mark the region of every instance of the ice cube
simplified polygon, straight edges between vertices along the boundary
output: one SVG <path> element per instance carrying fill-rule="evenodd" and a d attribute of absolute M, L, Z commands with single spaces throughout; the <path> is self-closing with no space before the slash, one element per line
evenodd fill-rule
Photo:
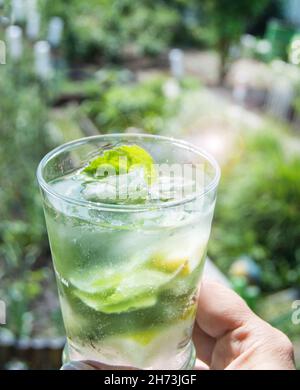
<path fill-rule="evenodd" d="M 105 180 L 101 180 L 103 181 L 96 182 L 92 182 L 85 185 L 83 191 L 82 189 L 82 194 L 85 199 L 89 201 L 96 202 L 100 202 L 115 203 L 116 197 L 116 186 L 113 185 Z"/>
<path fill-rule="evenodd" d="M 148 199 L 149 189 L 143 169 L 135 169 L 126 174 L 111 176 L 109 176 L 103 179 L 95 181 L 95 180 L 86 182 L 82 191 L 83 197 L 87 200 L 95 202 L 103 202 L 117 204 L 130 204 L 143 203 Z"/>
<path fill-rule="evenodd" d="M 150 195 L 152 200 L 168 201 L 169 200 L 178 200 L 182 199 L 189 194 L 193 192 L 196 183 L 192 180 L 185 178 L 181 176 L 160 176 L 156 182 L 153 185 L 150 190 Z"/>

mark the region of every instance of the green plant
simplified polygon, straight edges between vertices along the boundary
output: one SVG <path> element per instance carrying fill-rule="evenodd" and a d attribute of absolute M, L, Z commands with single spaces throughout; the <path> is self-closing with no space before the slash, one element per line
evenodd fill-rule
<path fill-rule="evenodd" d="M 298 118 L 300 115 L 300 92 L 299 88 L 296 87 L 294 100 L 292 106 L 293 104 L 293 108 L 296 115 Z"/>
<path fill-rule="evenodd" d="M 242 277 L 232 277 L 230 281 L 231 281 L 231 285 L 234 291 L 240 295 L 245 301 L 251 309 L 255 311 L 260 298 L 260 291 L 258 287 L 253 285 L 250 285 L 246 278 Z"/>
<path fill-rule="evenodd" d="M 135 43 L 137 50 L 141 54 L 145 54 L 156 55 L 164 51 L 169 45 L 171 41 L 178 23 L 180 22 L 180 15 L 174 7 L 174 3 L 167 5 L 162 1 L 155 2 L 144 0 L 145 1 L 136 3 L 132 1 L 127 1 L 127 6 L 131 8 L 129 17 L 123 16 L 123 27 L 127 40 Z"/>
<path fill-rule="evenodd" d="M 1 68 L 0 89 L 2 94 L 0 116 L 0 176 L 1 180 L 0 195 L 0 261 L 1 297 L 9 306 L 9 315 L 11 315 L 10 328 L 13 333 L 19 336 L 30 332 L 31 323 L 28 306 L 31 299 L 37 296 L 39 292 L 39 283 L 31 269 L 37 266 L 39 260 L 48 255 L 48 247 L 46 239 L 43 215 L 35 174 L 38 162 L 47 150 L 45 127 L 47 120 L 47 108 L 41 96 L 39 85 L 35 84 L 25 64 L 11 65 Z"/>
<path fill-rule="evenodd" d="M 0 133 L 1 137 L 0 152 L 1 185 L 0 196 L 1 200 L 0 205 L 1 218 L 0 227 L 2 233 L 0 243 L 3 254 L 3 245 L 7 243 L 14 252 L 18 246 L 26 251 L 31 252 L 35 241 L 39 242 L 44 230 L 39 205 L 35 174 L 38 161 L 46 150 L 45 137 L 43 132 L 47 118 L 47 112 L 40 95 L 38 86 L 34 84 L 15 83 L 15 79 L 9 74 L 12 69 L 8 69 L 6 75 L 0 79 L 0 89 L 4 97 L 1 102 L 0 119 Z M 13 257 L 9 256 L 5 258 L 5 263 L 11 262 Z M 11 243 L 11 237 L 19 236 L 16 242 Z M 14 232 L 10 237 L 9 233 L 10 229 Z M 16 226 L 15 221 L 21 221 Z M 24 242 L 20 239 L 20 234 L 23 238 Z"/>
<path fill-rule="evenodd" d="M 149 133 L 163 132 L 166 118 L 174 113 L 178 103 L 178 99 L 172 100 L 171 101 L 166 99 L 163 92 L 163 85 L 166 79 L 162 77 L 157 77 L 137 84 L 129 83 L 121 85 L 116 83 L 106 90 L 98 100 L 86 102 L 83 106 L 84 111 L 96 124 L 99 128 L 100 132 L 117 132 L 124 131 L 130 127 L 140 128 Z"/>
<path fill-rule="evenodd" d="M 9 315 L 9 332 L 14 336 L 18 338 L 31 336 L 33 328 L 33 323 L 34 317 L 30 305 L 34 299 L 36 299 L 41 293 L 41 283 L 44 278 L 43 272 L 41 270 L 37 271 L 27 271 L 19 278 L 15 280 L 8 280 L 0 287 L 3 292 Z"/>
<path fill-rule="evenodd" d="M 203 32 L 208 42 L 218 50 L 221 60 L 221 76 L 223 80 L 225 73 L 225 68 L 229 52 L 230 46 L 239 40 L 241 35 L 246 32 L 247 27 L 262 13 L 270 2 L 270 0 L 237 1 L 227 0 L 203 0 L 201 4 L 203 11 Z"/>
<path fill-rule="evenodd" d="M 262 270 L 262 288 L 266 291 L 280 289 L 292 285 L 299 286 L 300 278 L 300 159 L 297 155 L 287 155 L 283 148 L 281 139 L 285 134 L 278 134 L 267 129 L 261 129 L 260 133 L 250 136 L 246 142 L 242 157 L 229 172 L 225 172 L 220 189 L 213 232 L 209 252 L 223 270 L 228 269 L 229 265 L 239 256 L 244 253 L 248 254 L 258 263 Z"/>
<path fill-rule="evenodd" d="M 144 54 L 158 54 L 167 47 L 172 38 L 172 33 L 179 20 L 179 14 L 163 1 L 160 0 L 154 4 L 149 0 L 138 1 L 126 0 L 118 2 L 112 2 L 108 0 L 92 0 L 88 2 L 69 0 L 62 2 L 58 0 L 46 0 L 42 7 L 45 24 L 50 16 L 61 16 L 65 22 L 65 29 L 64 46 L 69 59 L 83 61 L 94 59 L 100 56 L 111 59 L 121 58 L 125 49 L 129 46 L 134 45 L 137 52 Z"/>

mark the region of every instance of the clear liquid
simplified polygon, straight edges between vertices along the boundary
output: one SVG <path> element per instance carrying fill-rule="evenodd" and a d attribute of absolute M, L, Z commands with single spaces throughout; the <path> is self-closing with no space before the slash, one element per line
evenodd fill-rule
<path fill-rule="evenodd" d="M 191 353 L 191 336 L 195 315 L 199 282 L 204 263 L 210 227 L 212 212 L 197 213 L 184 210 L 181 206 L 171 211 L 162 210 L 158 208 L 142 213 L 114 213 L 107 211 L 97 211 L 91 208 L 63 204 L 55 198 L 49 198 L 45 206 L 47 224 L 63 315 L 69 346 L 69 352 L 71 360 L 93 360 L 111 365 L 135 367 L 145 369 L 178 369 L 184 366 Z M 82 198 L 82 183 L 79 175 L 72 175 L 51 183 L 55 190 L 78 199 Z"/>

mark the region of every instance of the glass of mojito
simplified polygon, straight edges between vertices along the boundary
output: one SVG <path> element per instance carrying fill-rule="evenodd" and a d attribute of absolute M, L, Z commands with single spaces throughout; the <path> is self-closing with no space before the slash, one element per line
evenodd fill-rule
<path fill-rule="evenodd" d="M 69 358 L 73 360 L 90 360 L 114 366 L 132 367 L 140 369 L 185 369 L 194 367 L 195 355 L 191 337 L 195 316 L 201 276 L 205 260 L 220 173 L 219 168 L 213 157 L 185 142 L 165 137 L 137 134 L 109 134 L 81 139 L 58 147 L 44 157 L 39 166 L 37 174 L 42 194 L 46 221 L 67 339 Z"/>

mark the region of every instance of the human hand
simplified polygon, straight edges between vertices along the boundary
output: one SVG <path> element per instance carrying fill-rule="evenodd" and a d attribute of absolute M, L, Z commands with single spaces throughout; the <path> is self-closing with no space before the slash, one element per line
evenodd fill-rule
<path fill-rule="evenodd" d="M 292 344 L 287 336 L 264 321 L 252 312 L 246 304 L 236 293 L 220 284 L 209 281 L 203 281 L 198 302 L 198 308 L 193 338 L 197 354 L 197 361 L 196 368 L 222 369 L 230 369 L 234 370 L 243 369 L 290 370 L 295 369 Z"/>

